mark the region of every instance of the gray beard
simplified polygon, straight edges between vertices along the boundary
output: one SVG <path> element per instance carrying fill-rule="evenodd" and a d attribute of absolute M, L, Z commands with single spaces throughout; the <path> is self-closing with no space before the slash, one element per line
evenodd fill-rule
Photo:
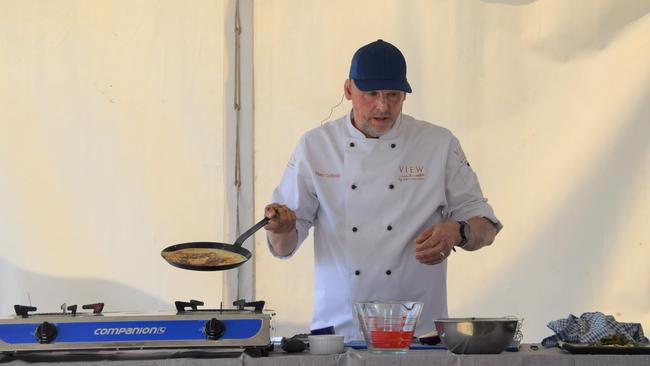
<path fill-rule="evenodd" d="M 390 125 L 390 128 L 383 132 L 380 132 L 376 131 L 375 127 L 370 124 L 369 122 L 365 121 L 361 123 L 361 129 L 368 137 L 377 138 L 389 132 L 393 127 L 395 123 L 395 119 Z"/>
<path fill-rule="evenodd" d="M 373 126 L 367 121 L 362 121 L 360 124 L 360 129 L 367 137 L 372 138 L 378 138 L 383 135 L 387 133 L 392 129 L 395 124 L 396 120 L 393 120 L 391 124 L 390 123 L 390 128 L 385 131 L 386 132 L 381 133 L 375 130 L 374 126 Z M 354 117 L 354 113 L 351 113 L 351 121 L 353 125 L 356 128 Z"/>

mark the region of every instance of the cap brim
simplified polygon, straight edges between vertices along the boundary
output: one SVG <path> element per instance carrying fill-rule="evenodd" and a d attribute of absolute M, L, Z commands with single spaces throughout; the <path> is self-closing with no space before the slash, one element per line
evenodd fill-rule
<path fill-rule="evenodd" d="M 362 91 L 385 90 L 399 90 L 409 93 L 413 92 L 409 84 L 406 80 L 379 80 L 375 79 L 371 80 L 364 80 L 354 79 L 354 83 L 357 88 Z"/>

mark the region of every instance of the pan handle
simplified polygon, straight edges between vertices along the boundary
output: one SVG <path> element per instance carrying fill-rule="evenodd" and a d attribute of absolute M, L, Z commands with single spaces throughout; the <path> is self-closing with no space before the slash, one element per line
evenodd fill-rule
<path fill-rule="evenodd" d="M 251 228 L 242 234 L 238 237 L 233 245 L 238 247 L 242 246 L 243 242 L 249 237 L 261 228 L 265 226 L 271 220 L 267 217 L 263 217 L 265 218 L 261 220 L 257 223 Z"/>

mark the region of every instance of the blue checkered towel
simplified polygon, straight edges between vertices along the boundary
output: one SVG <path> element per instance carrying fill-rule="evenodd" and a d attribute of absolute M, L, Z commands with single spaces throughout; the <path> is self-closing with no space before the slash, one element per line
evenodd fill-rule
<path fill-rule="evenodd" d="M 571 314 L 565 319 L 561 319 L 550 322 L 547 326 L 557 334 L 546 338 L 542 340 L 543 347 L 556 347 L 558 341 L 562 341 L 572 343 L 590 343 L 598 341 L 605 337 L 620 333 L 624 335 L 629 339 L 639 343 L 649 343 L 648 339 L 644 335 L 641 324 L 637 323 L 625 323 L 617 322 L 613 316 L 609 315 L 605 315 L 599 312 L 588 312 L 583 314 L 578 318 Z"/>

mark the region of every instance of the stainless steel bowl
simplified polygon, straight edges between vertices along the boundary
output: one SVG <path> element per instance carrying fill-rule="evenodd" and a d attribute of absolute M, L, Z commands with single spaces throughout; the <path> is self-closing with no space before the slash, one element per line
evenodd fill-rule
<path fill-rule="evenodd" d="M 518 319 L 514 318 L 442 318 L 438 319 L 434 319 L 435 325 L 442 342 L 451 352 L 459 354 L 497 354 L 503 352 L 513 340 L 517 327 Z"/>

